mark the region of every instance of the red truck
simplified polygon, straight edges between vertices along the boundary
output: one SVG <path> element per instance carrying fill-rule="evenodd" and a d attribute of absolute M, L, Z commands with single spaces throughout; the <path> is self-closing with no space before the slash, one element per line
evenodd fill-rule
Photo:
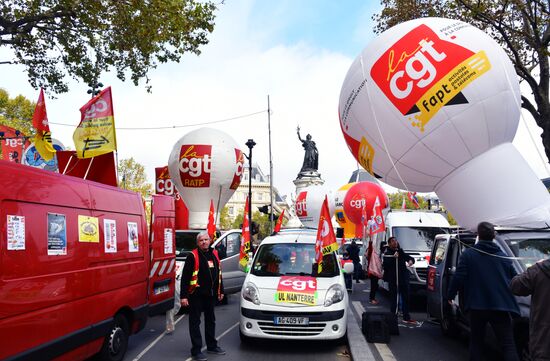
<path fill-rule="evenodd" d="M 143 329 L 148 316 L 165 312 L 174 306 L 175 266 L 174 202 L 172 197 L 153 196 L 151 231 L 148 235 L 143 201 L 139 194 L 98 183 L 29 167 L 0 160 L 0 341 L 0 360 L 81 360 L 96 354 L 100 360 L 121 360 L 126 352 L 129 336 Z"/>

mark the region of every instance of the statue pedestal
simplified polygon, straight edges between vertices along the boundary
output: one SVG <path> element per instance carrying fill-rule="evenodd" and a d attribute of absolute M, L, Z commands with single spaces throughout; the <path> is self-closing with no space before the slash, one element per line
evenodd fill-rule
<path fill-rule="evenodd" d="M 299 194 L 302 189 L 307 187 L 311 185 L 322 185 L 325 181 L 321 177 L 320 173 L 316 171 L 303 171 L 298 174 L 298 178 L 293 181 L 296 187 L 296 195 Z"/>

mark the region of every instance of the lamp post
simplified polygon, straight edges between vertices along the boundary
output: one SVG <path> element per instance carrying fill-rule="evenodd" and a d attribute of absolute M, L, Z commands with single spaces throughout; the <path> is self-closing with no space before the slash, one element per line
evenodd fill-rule
<path fill-rule="evenodd" d="M 252 195 L 251 189 L 252 169 L 252 148 L 257 144 L 252 140 L 254 139 L 249 139 L 246 143 L 246 145 L 249 149 L 248 162 L 249 160 L 249 187 L 248 196 L 249 200 L 248 205 L 249 228 L 252 235 L 252 232 Z"/>
<path fill-rule="evenodd" d="M 103 86 L 104 85 L 100 82 L 94 82 L 87 85 L 92 89 L 88 89 L 87 94 L 91 94 L 91 96 L 92 98 L 99 94 L 101 90 L 100 90 Z"/>

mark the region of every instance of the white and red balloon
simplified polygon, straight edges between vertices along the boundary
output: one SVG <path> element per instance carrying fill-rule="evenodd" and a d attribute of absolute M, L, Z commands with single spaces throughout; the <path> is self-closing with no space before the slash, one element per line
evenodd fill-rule
<path fill-rule="evenodd" d="M 373 213 L 373 207 L 378 196 L 381 210 L 386 208 L 389 204 L 387 194 L 381 186 L 377 184 L 369 182 L 358 182 L 348 189 L 343 201 L 343 208 L 350 221 L 356 225 L 360 225 L 365 224 L 369 220 Z M 365 219 L 362 218 L 364 214 Z"/>
<path fill-rule="evenodd" d="M 310 228 L 317 228 L 323 201 L 327 196 L 329 209 L 329 214 L 333 215 L 334 207 L 334 201 L 332 193 L 327 187 L 320 185 L 314 185 L 303 188 L 298 194 L 295 203 L 295 211 L 297 216 L 304 226 Z"/>
<path fill-rule="evenodd" d="M 216 213 L 225 205 L 239 185 L 242 174 L 244 160 L 241 151 L 232 137 L 221 131 L 210 128 L 200 128 L 185 135 L 175 144 L 169 158 L 168 165 L 170 176 L 189 210 L 189 228 L 205 228 L 207 223 L 210 204 L 210 200 L 213 200 Z"/>
<path fill-rule="evenodd" d="M 339 109 L 340 123 L 346 141 L 352 153 L 364 168 L 381 177 L 383 181 L 395 187 L 422 192 L 435 191 L 462 227 L 473 228 L 480 221 L 485 220 L 504 225 L 543 225 L 549 217 L 550 195 L 511 143 L 517 129 L 521 103 L 519 86 L 513 66 L 502 48 L 484 32 L 468 24 L 455 20 L 436 18 L 422 18 L 402 23 L 386 31 L 365 48 L 350 67 L 341 89 Z"/>

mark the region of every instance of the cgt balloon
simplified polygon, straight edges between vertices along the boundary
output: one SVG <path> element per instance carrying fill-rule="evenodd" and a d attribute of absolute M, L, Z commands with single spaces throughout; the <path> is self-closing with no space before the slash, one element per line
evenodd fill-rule
<path fill-rule="evenodd" d="M 344 236 L 346 239 L 359 238 L 362 236 L 362 227 L 356 227 L 355 225 L 347 216 L 344 209 L 343 204 L 345 196 L 350 188 L 357 183 L 353 183 L 349 183 L 341 187 L 335 192 L 334 199 L 335 208 L 334 210 L 334 214 L 336 221 L 340 227 L 344 229 Z"/>
<path fill-rule="evenodd" d="M 318 226 L 321 209 L 323 201 L 327 196 L 329 209 L 329 214 L 333 214 L 334 210 L 334 201 L 331 190 L 321 185 L 312 185 L 302 189 L 298 194 L 295 203 L 295 211 L 297 216 L 304 226 L 308 228 L 317 228 Z"/>
<path fill-rule="evenodd" d="M 175 144 L 168 160 L 168 165 L 170 176 L 189 211 L 189 227 L 202 229 L 206 227 L 211 199 L 218 214 L 240 184 L 244 166 L 244 159 L 242 151 L 238 148 L 236 143 L 227 133 L 211 128 L 200 128 L 185 135 Z"/>
<path fill-rule="evenodd" d="M 369 220 L 373 213 L 373 209 L 377 196 L 380 203 L 380 208 L 384 209 L 388 207 L 389 203 L 387 195 L 383 188 L 377 184 L 369 182 L 358 182 L 348 189 L 343 201 L 343 208 L 349 220 L 357 226 L 361 226 Z"/>
<path fill-rule="evenodd" d="M 394 187 L 421 192 L 435 191 L 462 227 L 473 228 L 479 221 L 488 220 L 501 225 L 542 225 L 549 216 L 550 195 L 511 143 L 517 129 L 521 100 L 518 80 L 511 62 L 502 48 L 484 32 L 464 22 L 439 18 L 422 18 L 402 23 L 386 31 L 365 48 L 352 64 L 342 86 L 339 105 L 340 125 L 349 149 L 363 167 Z"/>

